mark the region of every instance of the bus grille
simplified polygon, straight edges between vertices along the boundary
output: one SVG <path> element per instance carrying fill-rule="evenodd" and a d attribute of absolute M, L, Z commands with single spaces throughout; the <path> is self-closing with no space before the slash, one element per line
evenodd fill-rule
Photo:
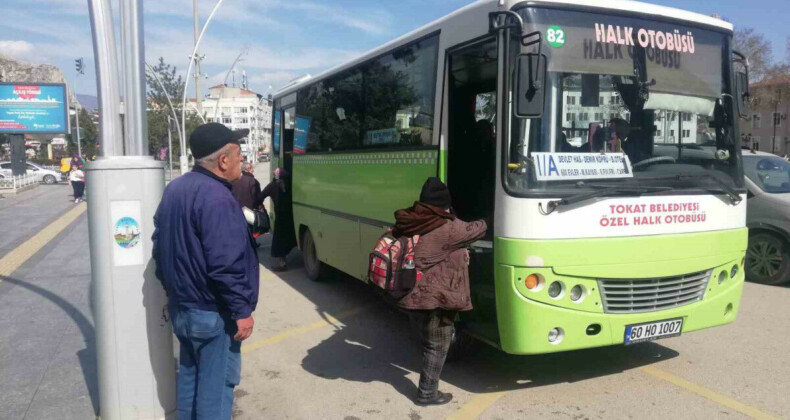
<path fill-rule="evenodd" d="M 712 270 L 708 270 L 680 276 L 640 279 L 598 279 L 605 313 L 631 313 L 655 311 L 681 306 L 701 300 L 704 295 Z"/>

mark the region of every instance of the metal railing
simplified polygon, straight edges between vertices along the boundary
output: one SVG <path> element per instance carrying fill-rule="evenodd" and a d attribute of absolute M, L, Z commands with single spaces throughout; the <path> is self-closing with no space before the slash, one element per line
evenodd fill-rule
<path fill-rule="evenodd" d="M 13 176 L 0 178 L 0 191 L 5 190 L 11 190 L 15 191 L 24 187 L 38 183 L 37 176 L 34 174 L 25 174 L 27 175 Z"/>

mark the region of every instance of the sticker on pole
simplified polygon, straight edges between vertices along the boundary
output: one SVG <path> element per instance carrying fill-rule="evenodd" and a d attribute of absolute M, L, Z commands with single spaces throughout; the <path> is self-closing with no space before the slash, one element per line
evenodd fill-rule
<path fill-rule="evenodd" d="M 623 153 L 609 153 L 605 154 L 595 153 L 532 153 L 537 181 L 554 181 L 622 178 L 632 178 L 633 174 L 630 161 L 627 155 Z"/>
<path fill-rule="evenodd" d="M 564 30 L 560 27 L 555 25 L 556 26 L 548 26 L 546 33 L 546 40 L 550 46 L 556 48 L 560 48 L 564 46 L 565 42 L 565 34 Z"/>
<path fill-rule="evenodd" d="M 141 210 L 141 205 L 139 201 L 112 201 L 110 210 L 112 225 L 113 240 L 115 244 L 113 247 L 113 261 L 115 266 L 125 266 L 142 265 L 144 262 L 144 257 L 142 241 Z"/>

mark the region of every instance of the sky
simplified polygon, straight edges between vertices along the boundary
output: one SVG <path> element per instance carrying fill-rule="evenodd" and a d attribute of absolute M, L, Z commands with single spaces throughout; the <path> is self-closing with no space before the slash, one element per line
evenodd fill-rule
<path fill-rule="evenodd" d="M 236 82 L 240 84 L 242 70 L 246 71 L 250 89 L 262 94 L 272 93 L 289 81 L 304 74 L 313 74 L 346 61 L 468 4 L 472 0 L 409 0 L 387 1 L 351 0 L 224 0 L 201 42 L 203 88 L 222 83 L 234 59 L 243 52 L 242 61 L 237 64 Z M 91 31 L 86 0 L 4 0 L 0 22 L 0 53 L 34 64 L 53 64 L 62 69 L 71 84 L 75 79 L 74 58 L 84 57 L 86 73 L 78 78 L 77 93 L 94 95 L 96 91 Z M 144 6 L 145 44 L 146 61 L 153 65 L 161 57 L 185 73 L 193 45 L 192 0 L 141 0 Z M 788 0 L 752 0 L 747 3 L 743 0 L 652 0 L 649 2 L 706 14 L 717 13 L 738 27 L 750 27 L 762 33 L 772 42 L 775 60 L 786 60 L 786 41 L 790 33 Z M 201 27 L 215 4 L 216 0 L 198 0 Z M 110 0 L 117 15 L 119 0 Z"/>

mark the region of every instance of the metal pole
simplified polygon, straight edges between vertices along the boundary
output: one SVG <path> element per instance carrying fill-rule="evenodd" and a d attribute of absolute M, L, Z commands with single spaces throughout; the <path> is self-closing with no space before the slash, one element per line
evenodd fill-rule
<path fill-rule="evenodd" d="M 247 52 L 246 48 L 242 50 L 233 62 L 224 79 L 222 84 L 223 88 L 220 91 L 215 107 L 214 121 L 217 122 L 217 115 L 219 108 L 219 104 L 222 97 L 227 80 L 231 72 L 235 67 L 235 65 L 240 61 L 244 61 L 241 59 L 242 55 L 246 54 Z"/>
<path fill-rule="evenodd" d="M 100 110 L 100 131 L 99 135 L 100 155 L 106 157 L 115 156 L 121 153 L 123 131 L 121 126 L 118 70 L 115 37 L 113 29 L 113 18 L 109 0 L 88 0 L 92 30 L 98 92 L 98 102 Z"/>
<path fill-rule="evenodd" d="M 182 108 L 181 127 L 182 131 L 181 142 L 182 140 L 180 162 L 181 166 L 181 173 L 184 174 L 188 171 L 188 161 L 186 153 L 186 123 L 185 119 L 186 109 L 186 101 L 188 82 L 193 65 L 196 60 L 191 59 L 186 74 L 184 90 L 182 101 Z M 200 42 L 207 29 L 210 22 L 221 4 L 225 0 L 218 0 L 212 11 L 208 17 L 200 34 L 197 39 L 192 55 L 194 58 Z"/>
<path fill-rule="evenodd" d="M 126 59 L 123 73 L 118 71 L 114 24 L 110 0 L 88 0 L 91 21 L 101 117 L 100 134 L 103 158 L 86 164 L 86 186 L 91 200 L 87 203 L 91 265 L 91 296 L 94 319 L 98 379 L 99 417 L 104 420 L 125 419 L 155 419 L 174 418 L 176 413 L 175 370 L 171 325 L 164 316 L 168 298 L 155 274 L 155 264 L 151 256 L 154 215 L 162 196 L 165 183 L 164 164 L 147 155 L 145 100 L 145 86 L 142 79 L 143 54 L 142 8 L 139 0 L 123 0 L 121 18 L 124 36 L 122 45 Z M 125 74 L 125 105 L 127 126 L 125 131 L 120 116 L 119 90 L 120 74 Z M 123 145 L 133 156 L 123 156 Z"/>
<path fill-rule="evenodd" d="M 78 154 L 82 159 L 81 144 L 81 135 L 80 131 L 79 118 L 80 108 L 77 101 L 75 104 L 75 114 L 77 134 L 77 142 Z M 77 95 L 77 81 L 79 73 L 78 73 L 74 80 L 74 88 L 75 100 Z"/>
<path fill-rule="evenodd" d="M 169 165 L 169 178 L 172 182 L 173 176 L 173 168 L 172 145 L 172 136 L 171 119 L 168 115 L 167 119 L 168 135 L 168 143 Z"/>
<path fill-rule="evenodd" d="M 193 0 L 193 22 L 194 34 L 195 50 L 193 54 L 193 60 L 195 60 L 195 84 L 197 108 L 199 114 L 202 114 L 201 93 L 200 78 L 201 74 L 200 67 L 200 59 L 198 49 L 199 34 L 198 29 L 199 21 L 197 0 Z"/>
<path fill-rule="evenodd" d="M 144 78 L 145 72 L 143 28 L 143 15 L 142 4 L 141 0 L 125 0 L 121 3 L 126 5 L 121 8 L 121 18 L 124 23 L 123 50 L 126 65 L 125 72 L 125 93 L 124 97 L 125 109 L 125 147 L 126 155 L 133 156 L 144 156 L 149 155 L 145 96 L 145 82 Z"/>

